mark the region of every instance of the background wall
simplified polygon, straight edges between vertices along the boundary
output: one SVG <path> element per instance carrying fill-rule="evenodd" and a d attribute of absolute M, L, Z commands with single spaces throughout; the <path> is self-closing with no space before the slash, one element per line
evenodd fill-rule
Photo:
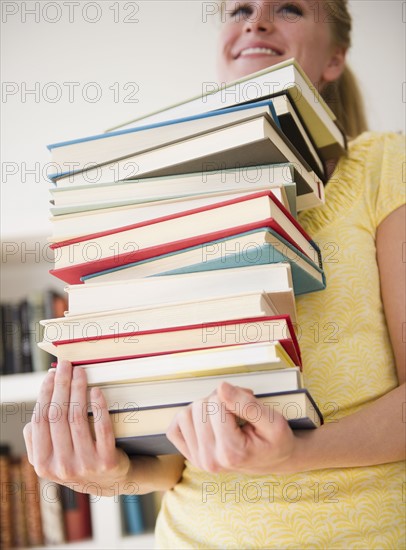
<path fill-rule="evenodd" d="M 195 0 L 171 1 L 26 1 L 1 1 L 1 71 L 2 75 L 1 130 L 2 145 L 1 228 L 3 239 L 34 238 L 49 234 L 48 209 L 48 184 L 46 180 L 49 159 L 46 144 L 100 132 L 110 127 L 155 109 L 199 93 L 203 83 L 216 81 L 215 60 L 217 23 L 212 13 L 216 8 L 215 2 Z M 349 59 L 358 75 L 365 93 L 370 129 L 405 131 L 405 39 L 406 3 L 401 0 L 350 0 L 354 20 L 354 45 Z"/>

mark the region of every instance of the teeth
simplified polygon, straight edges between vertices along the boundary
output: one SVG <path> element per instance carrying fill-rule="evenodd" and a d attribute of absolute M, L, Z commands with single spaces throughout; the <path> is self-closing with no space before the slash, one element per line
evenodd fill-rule
<path fill-rule="evenodd" d="M 240 56 L 242 56 L 254 54 L 263 54 L 275 56 L 280 54 L 277 52 L 269 48 L 259 47 L 254 47 L 252 48 L 248 48 L 241 51 Z"/>

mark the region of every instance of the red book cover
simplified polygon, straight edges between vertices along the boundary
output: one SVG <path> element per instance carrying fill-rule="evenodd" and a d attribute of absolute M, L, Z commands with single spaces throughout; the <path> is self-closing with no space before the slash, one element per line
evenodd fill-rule
<path fill-rule="evenodd" d="M 282 315 L 278 316 L 270 316 L 249 318 L 219 322 L 214 322 L 158 329 L 149 330 L 119 334 L 98 335 L 97 340 L 118 339 L 116 338 L 124 337 L 128 339 L 134 337 L 136 338 L 143 335 L 165 333 L 177 333 L 190 330 L 217 327 L 225 327 L 235 325 L 262 323 L 269 321 L 277 322 L 279 320 L 285 321 L 290 333 L 285 338 L 278 340 L 297 366 L 302 366 L 300 350 L 293 326 L 289 315 Z M 91 341 L 91 338 L 80 338 L 76 339 L 53 341 L 54 346 L 72 344 L 78 342 Z M 109 361 L 140 357 L 144 357 L 147 355 L 133 355 L 122 357 L 110 357 L 105 360 Z M 73 364 L 91 364 L 92 360 L 91 360 L 73 362 Z M 172 353 L 191 351 L 191 349 L 179 349 L 170 351 Z M 164 354 L 167 352 L 160 352 L 148 355 L 159 355 Z M 234 342 L 222 345 L 237 345 Z M 206 349 L 211 346 L 207 346 L 203 348 L 192 348 L 195 349 Z M 104 362 L 98 359 L 92 362 Z"/>
<path fill-rule="evenodd" d="M 67 542 L 80 541 L 86 539 L 91 538 L 92 534 L 89 495 L 87 494 L 74 491 L 70 488 L 65 486 L 61 486 L 64 519 L 66 536 Z"/>
<path fill-rule="evenodd" d="M 220 239 L 256 229 L 269 227 L 275 231 L 303 253 L 307 255 L 305 251 L 299 247 L 290 235 L 272 218 L 265 219 L 242 225 L 161 244 L 159 245 L 110 256 L 87 262 L 50 270 L 51 274 L 70 284 L 80 284 L 83 276 L 120 266 L 133 262 L 145 260 L 160 255 L 174 252 L 186 248 L 200 245 L 211 241 Z M 193 209 L 127 226 L 114 230 L 96 233 L 73 239 L 52 244 L 51 249 L 55 250 L 78 243 L 89 241 L 108 235 L 119 234 L 126 231 L 159 223 L 173 219 L 177 219 L 213 209 L 262 197 L 268 197 L 313 247 L 318 250 L 310 237 L 274 195 L 269 191 L 262 191 L 245 196 Z"/>

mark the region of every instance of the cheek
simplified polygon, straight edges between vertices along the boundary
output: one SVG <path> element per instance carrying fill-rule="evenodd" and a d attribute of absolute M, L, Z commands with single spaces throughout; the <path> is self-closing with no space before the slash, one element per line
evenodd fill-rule
<path fill-rule="evenodd" d="M 218 76 L 223 80 L 228 78 L 228 68 L 233 60 L 232 51 L 233 46 L 238 37 L 238 33 L 234 29 L 230 28 L 224 28 L 220 33 L 218 38 L 216 59 L 217 61 L 217 68 Z"/>

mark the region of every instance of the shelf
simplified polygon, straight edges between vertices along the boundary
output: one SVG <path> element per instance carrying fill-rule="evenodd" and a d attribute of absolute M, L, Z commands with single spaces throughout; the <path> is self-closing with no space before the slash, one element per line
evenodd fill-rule
<path fill-rule="evenodd" d="M 17 302 L 24 299 L 29 293 L 50 288 L 62 293 L 66 284 L 50 276 L 48 272 L 51 266 L 47 251 L 46 239 L 42 236 L 26 238 L 8 238 L 3 246 L 0 293 L 3 302 Z M 26 451 L 23 435 L 23 427 L 31 418 L 33 406 L 38 397 L 41 385 L 48 372 L 40 372 L 4 375 L 0 376 L 1 424 L 0 441 L 10 445 L 15 456 L 23 455 Z M 55 550 L 75 550 L 98 549 L 102 550 L 139 549 L 147 550 L 154 548 L 154 534 L 150 532 L 138 535 L 123 535 L 121 512 L 117 498 L 102 497 L 91 502 L 92 529 L 93 533 L 92 539 L 55 546 Z M 48 550 L 46 546 L 37 548 L 37 550 Z"/>
<path fill-rule="evenodd" d="M 18 404 L 36 402 L 42 382 L 48 372 L 36 372 L 34 373 L 12 374 L 0 376 L 0 392 L 2 405 L 10 402 Z"/>
<path fill-rule="evenodd" d="M 94 539 L 76 542 L 62 544 L 54 547 L 57 550 L 85 550 L 89 549 L 110 550 L 132 549 L 137 550 L 151 550 L 155 548 L 154 543 L 154 533 L 146 533 L 144 534 L 129 536 L 123 536 L 113 542 L 99 542 Z M 45 550 L 50 547 L 35 547 L 35 550 Z"/>

